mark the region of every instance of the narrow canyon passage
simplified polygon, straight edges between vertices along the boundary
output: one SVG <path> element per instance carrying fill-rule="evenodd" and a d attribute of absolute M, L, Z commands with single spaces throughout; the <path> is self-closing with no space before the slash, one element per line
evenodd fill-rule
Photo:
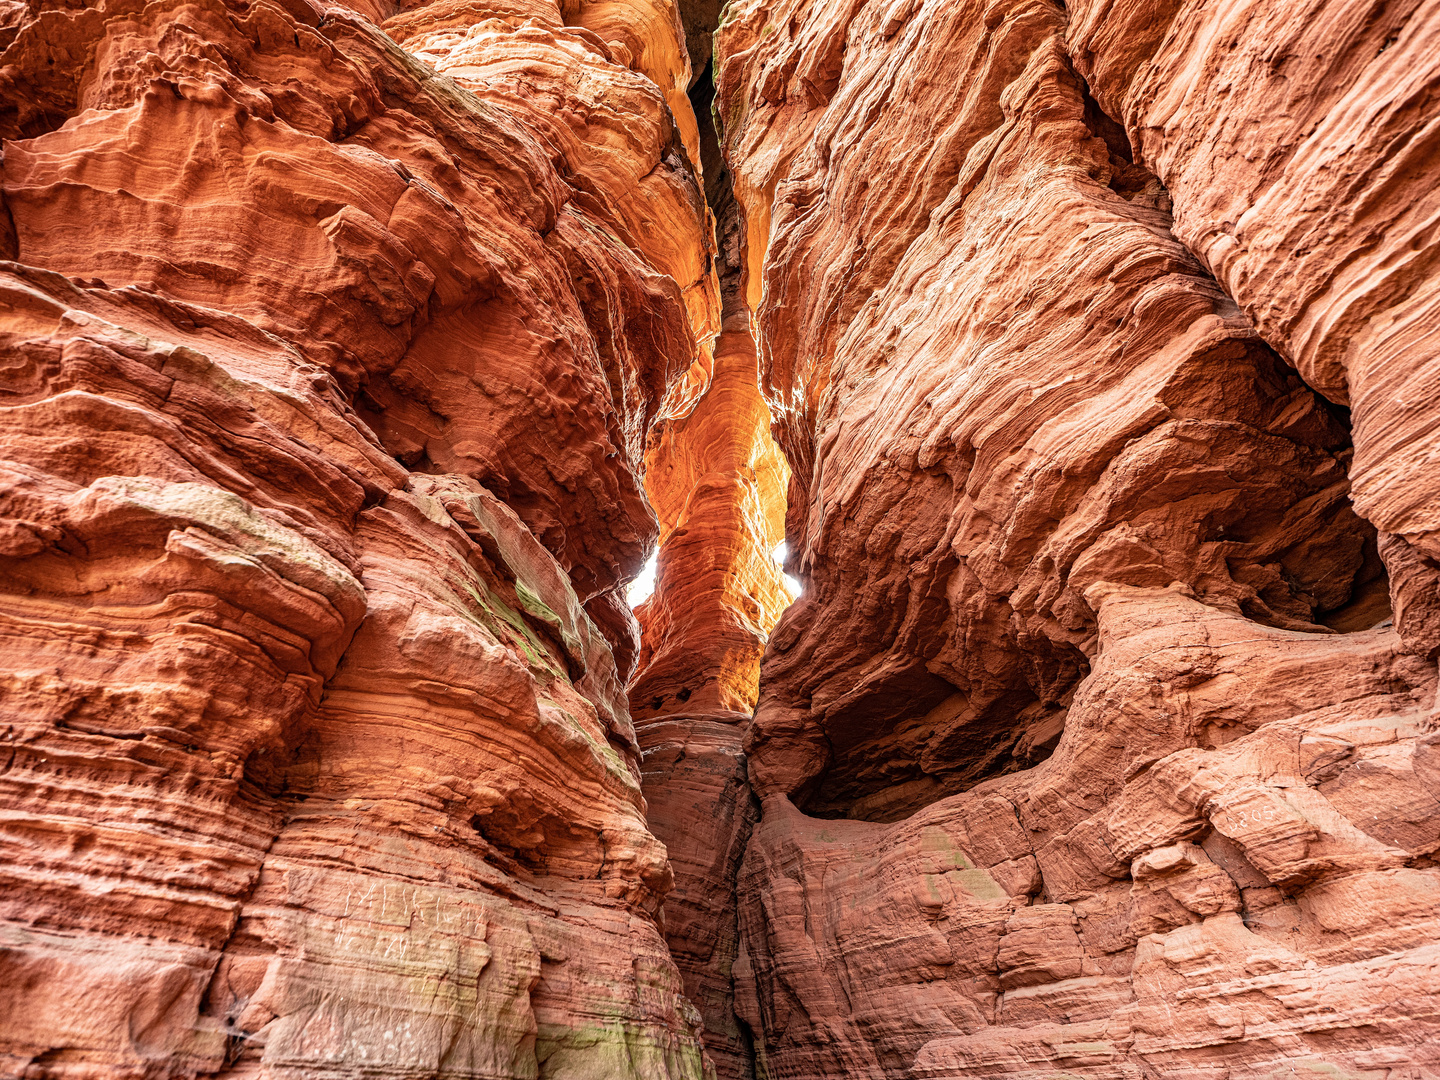
<path fill-rule="evenodd" d="M 346 0 L 21 0 L 0 6 L 0 702 L 0 1076 L 32 1079 L 815 1080 L 1440 1078 L 1440 404 L 1440 0 Z M 627 593 L 650 559 L 655 586 L 633 611 Z"/>

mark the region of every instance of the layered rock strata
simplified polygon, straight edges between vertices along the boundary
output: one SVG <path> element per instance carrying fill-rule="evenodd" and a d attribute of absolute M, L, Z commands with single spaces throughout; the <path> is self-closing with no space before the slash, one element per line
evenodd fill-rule
<path fill-rule="evenodd" d="M 4 730 L 0 1074 L 30 1077 L 705 1077 L 699 1021 L 659 932 L 658 903 L 672 881 L 664 848 L 648 830 L 624 681 L 633 665 L 634 623 L 618 595 L 657 536 L 641 465 L 651 424 L 704 382 L 706 337 L 719 329 L 706 208 L 681 121 L 689 75 L 674 9 L 667 4 L 443 3 L 357 10 L 292 0 L 108 0 L 103 5 L 10 5 L 0 45 L 3 216 Z"/>
<path fill-rule="evenodd" d="M 769 634 L 791 598 L 773 554 L 783 537 L 789 466 L 770 433 L 772 416 L 760 392 L 750 314 L 743 300 L 743 225 L 712 122 L 708 71 L 693 86 L 707 199 L 717 222 L 717 274 L 725 317 L 708 390 L 689 414 L 668 419 L 655 430 L 647 457 L 647 490 L 662 524 L 654 593 L 637 611 L 643 631 L 639 668 L 628 689 L 644 759 L 643 784 L 652 828 L 669 850 L 676 883 L 663 908 L 666 939 L 684 978 L 687 995 L 703 1015 L 705 1045 L 721 1080 L 753 1077 L 753 1035 L 735 1013 L 732 967 L 739 947 L 735 879 L 758 811 L 749 790 L 741 742 L 757 700 L 760 660 Z"/>
<path fill-rule="evenodd" d="M 736 1 L 717 34 L 718 116 L 747 230 L 749 303 L 755 306 L 763 386 L 793 470 L 787 538 L 807 590 L 771 635 L 747 751 L 761 814 L 741 870 L 736 1005 L 756 1037 L 757 1070 L 772 1077 L 1269 1076 L 1298 1071 L 1401 1077 L 1437 1070 L 1435 957 L 1440 946 L 1432 540 L 1434 405 L 1407 388 L 1428 379 L 1436 329 L 1433 137 L 1440 123 L 1433 6 L 1159 4 Z"/>
<path fill-rule="evenodd" d="M 722 1078 L 750 1076 L 750 1036 L 737 1025 L 731 985 L 738 938 L 734 881 L 755 818 L 740 744 L 755 704 L 761 658 L 768 634 L 790 599 L 771 551 L 782 539 L 788 470 L 769 432 L 770 416 L 756 384 L 755 351 L 744 311 L 727 320 L 715 354 L 713 381 L 693 413 L 665 425 L 652 453 L 647 483 L 662 524 L 655 593 L 640 609 L 643 649 L 629 697 L 644 758 L 644 788 L 653 830 L 669 849 L 676 886 L 665 902 L 666 936 L 691 998 L 705 1018 L 705 1042 Z"/>
<path fill-rule="evenodd" d="M 681 711 L 751 714 L 758 693 L 760 658 L 769 633 L 791 600 L 772 552 L 782 542 L 789 468 L 770 434 L 770 413 L 757 387 L 755 353 L 747 312 L 729 318 L 715 350 L 713 378 L 693 412 L 663 424 L 648 457 L 647 488 L 662 525 L 654 594 L 638 609 L 643 644 L 637 672 L 630 685 L 631 708 L 636 720 Z"/>
<path fill-rule="evenodd" d="M 1440 5 L 1135 0 L 618 0 L 252 0 L 9 3 L 0 14 L 3 709 L 0 1074 L 28 1077 L 1095 1077 L 1427 1076 L 1440 1073 L 1440 742 L 1435 703 L 1440 601 L 1435 489 Z M 659 538 L 659 583 L 638 630 L 622 591 Z M 807 591 L 792 608 L 770 555 L 783 532 Z"/>

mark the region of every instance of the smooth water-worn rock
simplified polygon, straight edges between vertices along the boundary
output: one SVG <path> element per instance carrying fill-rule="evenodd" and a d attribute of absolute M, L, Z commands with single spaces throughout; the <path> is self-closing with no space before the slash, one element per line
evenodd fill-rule
<path fill-rule="evenodd" d="M 1440 5 L 1319 0 L 730 0 L 157 0 L 0 4 L 0 734 L 0 1074 L 38 1080 L 257 1078 L 1225 1078 L 1319 1075 L 1412 1080 L 1440 1074 L 1440 774 L 1436 343 L 1440 338 Z M 624 590 L 659 541 L 657 590 L 636 622 Z M 771 555 L 783 537 L 805 591 L 794 604 Z"/>
<path fill-rule="evenodd" d="M 768 1076 L 1270 1076 L 1297 1070 L 1397 1077 L 1435 1071 L 1435 960 L 1440 944 L 1440 806 L 1429 760 L 1435 734 L 1435 580 L 1426 522 L 1437 485 L 1428 454 L 1438 410 L 1422 393 L 1436 331 L 1433 137 L 1440 114 L 1428 7 L 993 4 L 792 0 L 731 5 L 715 40 L 724 149 L 747 224 L 748 300 L 756 309 L 762 383 L 793 471 L 788 522 L 792 564 L 807 588 L 771 636 L 746 751 L 762 814 L 741 869 L 736 999 Z"/>
<path fill-rule="evenodd" d="M 754 346 L 746 313 L 731 317 L 717 344 L 711 386 L 691 414 L 664 424 L 649 455 L 647 489 L 662 524 L 654 593 L 638 610 L 643 642 L 639 668 L 630 686 L 631 712 L 638 719 L 677 712 L 753 712 L 758 690 L 760 660 L 769 632 L 791 600 L 773 553 L 784 537 L 785 490 L 789 481 L 788 465 L 770 435 L 770 413 L 757 387 Z"/>
<path fill-rule="evenodd" d="M 752 1076 L 750 1037 L 736 1018 L 731 987 L 737 944 L 736 873 L 755 818 L 741 743 L 757 698 L 761 657 L 768 634 L 791 599 L 771 553 L 783 536 L 787 466 L 770 434 L 770 414 L 759 392 L 748 315 L 742 311 L 728 319 L 715 351 L 713 380 L 693 412 L 663 425 L 651 450 L 647 486 L 662 527 L 655 593 L 639 609 L 643 641 L 639 668 L 628 692 L 644 758 L 643 783 L 652 828 L 669 850 L 676 883 L 663 909 L 666 936 L 690 997 L 705 1019 L 705 1043 L 722 1080 Z"/>
<path fill-rule="evenodd" d="M 554 3 L 413 6 L 389 25 L 453 78 L 405 53 L 372 22 L 395 13 L 305 3 L 116 2 L 12 8 L 0 63 L 6 232 L 0 278 L 3 353 L 4 723 L 1 1073 L 29 1077 L 248 1075 L 270 1077 L 705 1077 L 699 1021 L 660 933 L 658 910 L 673 874 L 643 815 L 638 747 L 610 642 L 634 662 L 634 621 L 616 600 L 658 532 L 642 486 L 648 430 L 701 369 L 719 316 L 700 181 L 654 71 L 688 83 L 678 19 L 669 4 L 653 5 L 668 34 L 566 28 Z"/>

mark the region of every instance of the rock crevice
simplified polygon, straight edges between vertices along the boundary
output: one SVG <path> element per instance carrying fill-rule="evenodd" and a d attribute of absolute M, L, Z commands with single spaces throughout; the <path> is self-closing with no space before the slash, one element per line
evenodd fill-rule
<path fill-rule="evenodd" d="M 1426 219 L 1434 169 L 1412 170 L 1380 145 L 1382 136 L 1423 142 L 1436 120 L 1435 64 L 1389 51 L 1429 17 L 1419 7 L 1363 17 L 1351 7 L 1104 6 L 826 3 L 732 4 L 715 40 L 724 151 L 748 225 L 748 297 L 755 309 L 762 384 L 793 471 L 787 537 L 806 590 L 771 635 L 746 752 L 762 812 L 740 873 L 741 951 L 736 993 L 768 1076 L 1208 1075 L 1263 1076 L 1286 1067 L 1431 1069 L 1424 971 L 1435 928 L 1434 797 L 1423 761 L 1434 738 L 1433 585 L 1417 526 L 1395 524 L 1434 489 L 1426 471 L 1391 472 L 1391 456 L 1429 452 L 1428 423 L 1352 392 L 1382 362 L 1394 387 L 1429 362 L 1412 335 L 1437 326 Z M 1394 277 L 1349 269 L 1362 251 L 1386 252 Z M 1396 984 L 1359 973 L 1382 955 L 1406 972 Z M 1397 763 L 1381 780 L 1364 745 Z M 1345 796 L 1373 776 L 1369 809 Z M 1333 370 L 1306 359 L 1329 347 Z"/>
<path fill-rule="evenodd" d="M 638 746 L 623 687 L 635 653 L 635 622 L 620 598 L 658 532 L 643 486 L 645 444 L 658 417 L 688 407 L 708 379 L 720 316 L 682 38 L 670 5 L 447 4 L 358 7 L 213 1 L 9 5 L 0 86 L 4 201 L 12 228 L 0 277 L 4 364 L 4 870 L 0 960 L 12 1006 L 0 1022 L 0 1074 L 30 1077 L 372 1077 L 709 1076 L 700 1023 L 661 935 L 659 909 L 673 872 L 645 817 Z"/>
<path fill-rule="evenodd" d="M 1440 574 L 1434 381 L 1440 326 L 1440 8 L 1435 1 L 1265 0 L 691 0 L 28 0 L 0 5 L 0 879 L 0 1074 L 36 1080 L 620 1078 L 726 1080 L 1345 1076 L 1409 1080 L 1440 1074 L 1435 969 L 1440 956 Z M 655 591 L 633 614 L 626 591 L 654 552 Z"/>

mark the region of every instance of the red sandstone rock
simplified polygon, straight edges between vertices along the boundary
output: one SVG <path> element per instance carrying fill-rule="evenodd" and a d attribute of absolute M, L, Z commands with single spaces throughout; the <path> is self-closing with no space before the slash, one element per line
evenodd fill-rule
<path fill-rule="evenodd" d="M 1350 471 L 1357 510 L 1384 532 L 1399 533 L 1433 559 L 1440 554 L 1440 528 L 1430 466 L 1440 434 L 1429 391 L 1437 378 L 1435 338 L 1440 322 L 1439 238 L 1440 196 L 1436 98 L 1440 93 L 1440 4 L 1410 2 L 1379 7 L 1323 0 L 1304 4 L 1080 3 L 1072 7 L 1067 46 L 1103 109 L 1124 125 L 1135 154 L 1167 185 L 1175 203 L 1174 230 L 1250 317 L 1259 333 L 1325 397 L 1353 409 L 1355 458 Z"/>
<path fill-rule="evenodd" d="M 991 1076 L 1049 1067 L 1084 1076 L 1127 1075 L 1141 1062 L 1161 1074 L 1194 1075 L 1220 1068 L 1256 1076 L 1304 1063 L 1359 1068 L 1381 1061 L 1434 1069 L 1433 1038 L 1414 1005 L 1432 995 L 1438 896 L 1433 872 L 1408 866 L 1440 837 L 1440 810 L 1417 785 L 1431 741 L 1406 679 L 1427 705 L 1434 685 L 1386 631 L 1310 640 L 1288 631 L 1260 629 L 1267 649 L 1256 655 L 1254 625 L 1172 593 L 1121 590 L 1100 604 L 1102 633 L 1112 640 L 1069 714 L 1066 737 L 1050 761 L 937 802 L 897 825 L 807 819 L 780 795 L 767 800 L 742 873 L 742 952 L 737 1000 L 750 999 L 772 1074 Z M 1238 663 L 1307 694 L 1309 710 L 1290 717 L 1285 691 L 1236 709 L 1235 693 L 1221 690 Z M 1193 723 L 1214 723 L 1218 713 L 1244 735 L 1213 749 L 1194 747 Z M 1133 732 L 1168 730 L 1167 740 L 1142 748 L 1142 771 L 1122 767 Z M 1364 813 L 1328 775 L 1376 778 Z M 1403 849 L 1393 829 L 1402 822 L 1427 840 Z"/>
<path fill-rule="evenodd" d="M 643 642 L 639 669 L 630 686 L 631 707 L 636 719 L 678 712 L 752 712 L 757 695 L 760 657 L 769 632 L 791 600 L 771 553 L 783 538 L 784 496 L 790 472 L 770 434 L 770 414 L 756 384 L 755 354 L 746 313 L 733 315 L 718 343 L 711 386 L 691 414 L 664 424 L 648 456 L 647 488 L 662 525 L 654 594 L 639 610 Z"/>
<path fill-rule="evenodd" d="M 741 743 L 749 713 L 675 713 L 638 722 L 637 733 L 643 753 L 643 784 L 652 830 L 667 846 L 676 883 L 663 904 L 665 937 L 671 954 L 684 979 L 685 994 L 703 1016 L 705 1048 L 721 1080 L 754 1078 L 753 1033 L 736 1014 L 733 971 L 740 941 L 735 880 L 758 813 L 750 793 Z"/>
<path fill-rule="evenodd" d="M 741 742 L 757 697 L 760 660 L 767 637 L 790 598 L 772 554 L 783 536 L 788 466 L 770 434 L 771 414 L 760 394 L 749 312 L 743 303 L 740 241 L 743 228 L 707 106 L 700 111 L 700 141 L 708 201 L 717 220 L 716 270 L 727 319 L 717 345 L 710 388 L 691 411 L 662 423 L 647 455 L 647 491 L 662 523 L 655 592 L 638 610 L 644 632 L 640 670 L 628 689 L 644 758 L 643 783 L 652 827 L 670 851 L 676 882 L 664 905 L 666 940 L 684 978 L 687 995 L 702 1014 L 706 1047 L 721 1080 L 751 1080 L 755 1075 L 752 1033 L 736 1015 L 733 988 L 738 936 L 735 878 L 757 814 L 748 786 Z M 707 79 L 697 87 L 703 105 Z"/>
<path fill-rule="evenodd" d="M 740 875 L 741 938 L 735 998 L 769 1076 L 1271 1076 L 1287 1069 L 1432 1072 L 1439 881 L 1431 853 L 1440 825 L 1428 771 L 1434 724 L 1434 568 L 1419 507 L 1433 504 L 1430 470 L 1400 463 L 1427 452 L 1434 412 L 1422 397 L 1366 388 L 1427 377 L 1422 341 L 1436 330 L 1428 222 L 1436 156 L 1422 154 L 1437 118 L 1433 49 L 1419 53 L 1430 15 L 1408 8 L 1366 21 L 1339 8 L 1087 7 L 794 1 L 733 4 L 717 37 L 725 152 L 744 211 L 763 383 L 793 470 L 788 539 L 807 591 L 772 634 L 747 751 L 762 811 Z M 1262 69 L 1288 55 L 1304 78 L 1283 86 Z M 1383 551 L 1403 630 L 1390 625 Z M 1356 407 L 1353 452 L 1347 416 L 1315 391 Z"/>
<path fill-rule="evenodd" d="M 656 916 L 673 874 L 645 820 L 634 731 L 606 632 L 629 644 L 634 624 L 613 602 L 656 533 L 641 481 L 646 436 L 713 330 L 716 288 L 703 280 L 705 209 L 660 94 L 595 36 L 561 30 L 555 6 L 537 3 L 518 27 L 495 5 L 429 12 L 470 41 L 469 60 L 504 67 L 527 40 L 526 95 L 502 85 L 483 100 L 408 55 L 356 12 L 304 3 L 117 3 L 24 10 L 5 30 L 2 75 L 7 262 L 0 274 L 4 367 L 4 821 L 1 1073 L 37 1077 L 248 1075 L 269 1077 L 706 1076 L 712 1073 Z M 559 147 L 555 116 L 604 98 L 611 86 L 624 132 L 583 126 Z M 634 199 L 663 245 L 632 237 Z M 630 171 L 607 188 L 607 152 Z M 628 132 L 635 150 L 615 156 L 609 142 Z"/>
<path fill-rule="evenodd" d="M 640 609 L 644 644 L 630 696 L 644 758 L 643 784 L 653 829 L 670 851 L 676 886 L 665 902 L 666 939 L 685 978 L 686 993 L 705 1019 L 705 1044 L 721 1078 L 752 1077 L 751 1035 L 737 1023 L 731 989 L 738 936 L 734 881 L 755 817 L 740 743 L 755 702 L 764 640 L 790 599 L 771 553 L 782 536 L 787 468 L 769 433 L 770 414 L 759 394 L 747 313 L 729 318 L 716 350 L 714 376 L 707 393 L 687 417 L 667 422 L 650 452 L 647 486 L 663 525 L 655 593 Z"/>
<path fill-rule="evenodd" d="M 1269 1077 L 1309 1072 L 1413 1079 L 1439 1072 L 1435 969 L 1440 960 L 1440 740 L 1434 711 L 1440 611 L 1434 472 L 1436 5 L 969 2 L 946 0 L 733 0 L 715 40 L 728 179 L 686 97 L 710 33 L 702 0 L 457 0 L 328 8 L 302 0 L 109 0 L 99 6 L 12 4 L 0 13 L 0 332 L 3 336 L 4 889 L 0 889 L 0 1072 L 31 1077 L 701 1077 L 746 1077 Z M 791 466 L 788 540 L 808 590 L 759 652 L 785 598 L 771 562 L 785 469 L 763 431 L 770 419 Z M 657 535 L 663 572 L 641 642 L 619 594 Z"/>
<path fill-rule="evenodd" d="M 1346 430 L 1256 336 L 1166 228 L 1163 192 L 1139 170 L 1116 176 L 1103 141 L 1085 126 L 1085 100 L 1058 47 L 1059 21 L 1027 8 L 998 25 L 1011 81 L 953 80 L 927 84 L 938 99 L 871 126 L 845 151 L 852 169 L 828 168 L 839 191 L 800 198 L 801 185 L 822 181 L 796 166 L 777 205 L 760 317 L 773 396 L 796 475 L 790 510 L 792 538 L 810 589 L 774 637 L 756 736 L 768 742 L 756 778 L 817 799 L 816 808 L 896 790 L 894 812 L 913 809 L 952 787 L 1036 760 L 1059 734 L 1053 721 L 1094 653 L 1094 622 L 1082 590 L 1098 579 L 1155 587 L 1179 580 L 1207 602 L 1289 629 L 1321 629 L 1376 577 L 1373 533 L 1346 502 Z M 872 177 L 912 173 L 934 154 L 938 126 L 983 109 L 978 96 L 1005 90 L 1009 103 L 950 187 L 934 186 L 929 207 Z M 867 61 L 918 71 L 958 52 L 989 57 L 1002 43 L 956 8 L 927 37 L 933 57 L 894 40 Z M 787 751 L 796 708 L 816 718 L 826 744 L 805 738 Z M 763 110 L 729 138 L 743 176 L 752 127 L 759 131 Z M 867 230 L 842 231 L 848 197 L 867 207 Z M 871 265 L 899 256 L 899 237 L 912 237 L 907 257 L 886 281 Z M 959 130 L 948 162 L 958 171 L 968 132 Z M 812 272 L 811 266 L 857 265 L 854 273 Z M 803 266 L 788 258 L 790 242 L 805 244 Z M 848 324 L 833 313 L 858 308 Z"/>

